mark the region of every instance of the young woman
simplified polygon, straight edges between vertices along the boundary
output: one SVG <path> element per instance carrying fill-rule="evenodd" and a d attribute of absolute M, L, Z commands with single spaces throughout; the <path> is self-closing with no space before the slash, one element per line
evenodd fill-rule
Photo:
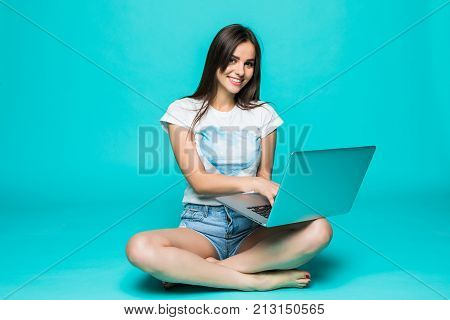
<path fill-rule="evenodd" d="M 174 101 L 160 120 L 163 128 L 168 133 L 177 162 L 188 183 L 182 202 L 184 206 L 179 227 L 141 232 L 133 236 L 129 241 L 126 248 L 127 257 L 132 264 L 161 280 L 166 287 L 179 283 L 252 291 L 271 290 L 284 287 L 304 288 L 311 282 L 311 273 L 295 269 L 308 261 L 331 242 L 332 230 L 327 220 L 323 218 L 305 222 L 269 228 L 263 227 L 216 201 L 215 197 L 222 194 L 254 191 L 266 196 L 271 204 L 280 186 L 271 180 L 273 161 L 276 142 L 276 130 L 283 122 L 271 106 L 259 100 L 261 68 L 260 46 L 252 30 L 235 23 L 220 30 L 210 46 L 200 84 L 194 94 Z"/>

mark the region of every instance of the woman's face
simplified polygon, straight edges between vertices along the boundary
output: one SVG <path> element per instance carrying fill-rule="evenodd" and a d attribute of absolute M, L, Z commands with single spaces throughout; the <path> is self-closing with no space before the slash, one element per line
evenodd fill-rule
<path fill-rule="evenodd" d="M 224 72 L 222 73 L 219 68 L 216 73 L 219 85 L 223 89 L 234 95 L 240 91 L 250 80 L 253 75 L 255 59 L 255 50 L 254 46 L 251 42 L 247 41 L 238 45 L 233 53 L 228 66 Z"/>

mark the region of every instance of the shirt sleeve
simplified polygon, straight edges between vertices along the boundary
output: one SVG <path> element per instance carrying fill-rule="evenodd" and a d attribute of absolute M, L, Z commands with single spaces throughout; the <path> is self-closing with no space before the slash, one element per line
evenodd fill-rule
<path fill-rule="evenodd" d="M 170 104 L 167 110 L 164 114 L 160 119 L 161 125 L 164 131 L 168 133 L 168 125 L 169 123 L 177 125 L 189 129 L 195 116 L 195 112 L 187 107 L 187 106 L 180 102 L 180 100 L 176 100 Z"/>
<path fill-rule="evenodd" d="M 263 138 L 272 132 L 278 127 L 284 123 L 284 122 L 274 109 L 273 107 L 266 103 L 262 107 L 265 109 L 262 116 L 263 122 L 261 128 L 261 139 Z"/>

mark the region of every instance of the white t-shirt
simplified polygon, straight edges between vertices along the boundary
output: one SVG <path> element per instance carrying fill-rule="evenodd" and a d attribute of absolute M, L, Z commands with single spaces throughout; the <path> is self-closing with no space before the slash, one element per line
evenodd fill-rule
<path fill-rule="evenodd" d="M 231 111 L 222 112 L 210 106 L 194 128 L 195 143 L 197 152 L 205 168 L 206 172 L 237 176 L 255 176 L 261 159 L 261 140 L 284 122 L 269 104 L 265 103 L 261 106 L 248 110 L 243 110 L 235 105 Z M 165 114 L 161 117 L 160 122 L 164 131 L 168 133 L 168 123 L 190 128 L 193 120 L 203 101 L 191 98 L 182 98 L 170 104 Z M 185 190 L 182 202 L 209 205 L 222 205 L 214 198 L 218 195 L 199 194 L 188 184 Z M 264 101 L 257 101 L 258 105 Z"/>

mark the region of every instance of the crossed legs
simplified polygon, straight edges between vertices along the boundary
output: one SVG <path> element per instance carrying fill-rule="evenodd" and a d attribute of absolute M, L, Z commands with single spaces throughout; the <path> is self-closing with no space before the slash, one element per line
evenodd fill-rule
<path fill-rule="evenodd" d="M 321 218 L 316 220 L 285 226 L 270 228 L 261 228 L 255 231 L 245 239 L 236 255 L 221 261 L 216 260 L 217 256 L 214 248 L 206 238 L 187 228 L 163 229 L 138 233 L 129 240 L 126 250 L 127 256 L 130 262 L 144 271 L 163 281 L 251 291 L 256 290 L 270 290 L 282 287 L 305 287 L 309 282 L 309 273 L 294 269 L 308 261 L 328 244 L 333 236 L 331 227 L 326 219 Z"/>

